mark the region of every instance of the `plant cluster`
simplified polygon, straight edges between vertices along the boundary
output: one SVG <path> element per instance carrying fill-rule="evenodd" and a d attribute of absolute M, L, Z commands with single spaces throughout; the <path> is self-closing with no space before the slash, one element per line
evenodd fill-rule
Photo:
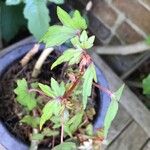
<path fill-rule="evenodd" d="M 57 6 L 57 13 L 58 17 L 62 24 L 63 25 L 56 25 L 50 26 L 47 33 L 43 37 L 40 41 L 45 43 L 47 47 L 53 47 L 58 46 L 64 43 L 69 40 L 72 46 L 72 47 L 65 50 L 60 57 L 58 57 L 51 67 L 51 70 L 61 64 L 65 64 L 67 66 L 64 75 L 65 79 L 58 79 L 50 78 L 50 84 L 48 85 L 40 83 L 33 83 L 29 85 L 25 79 L 17 80 L 17 87 L 14 91 L 17 96 L 16 98 L 17 102 L 21 104 L 26 111 L 26 115 L 22 118 L 20 122 L 24 123 L 32 127 L 33 132 L 31 137 L 31 141 L 35 141 L 39 144 L 43 139 L 48 138 L 53 138 L 53 144 L 51 148 L 55 150 L 65 149 L 69 150 L 74 149 L 98 149 L 96 143 L 100 143 L 107 135 L 109 127 L 117 112 L 118 108 L 118 103 L 121 96 L 123 89 L 123 85 L 116 93 L 112 93 L 99 85 L 98 86 L 95 66 L 88 52 L 89 49 L 92 48 L 94 42 L 95 36 L 88 37 L 87 30 L 87 25 L 85 20 L 77 10 L 76 10 L 71 17 L 66 11 Z M 92 122 L 95 114 L 95 109 L 93 104 L 94 100 L 91 97 L 92 86 L 93 84 L 97 87 L 105 92 L 110 95 L 112 99 L 106 115 L 103 128 L 94 130 Z M 59 145 L 55 140 L 57 137 L 57 140 L 60 136 Z M 31 148 L 35 149 L 33 145 L 31 143 Z"/>
<path fill-rule="evenodd" d="M 7 41 L 11 40 L 18 32 L 20 29 L 22 27 L 27 25 L 29 30 L 34 36 L 38 41 L 44 34 L 48 29 L 50 20 L 49 11 L 47 5 L 49 2 L 53 2 L 57 4 L 61 4 L 64 3 L 64 0 L 6 0 L 2 1 L 2 0 L 0 2 L 0 8 L 2 15 L 1 13 L 0 29 L 2 38 Z"/>

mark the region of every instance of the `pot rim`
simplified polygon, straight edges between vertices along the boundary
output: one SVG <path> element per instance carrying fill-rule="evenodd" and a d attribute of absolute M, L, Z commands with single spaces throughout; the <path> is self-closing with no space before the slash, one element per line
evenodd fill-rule
<path fill-rule="evenodd" d="M 0 53 L 0 78 L 4 75 L 5 71 L 14 63 L 21 59 L 33 46 L 36 43 L 34 42 L 30 43 L 29 43 L 22 45 L 20 45 L 17 47 L 8 51 Z M 12 147 L 16 146 L 16 150 L 26 150 L 28 149 L 26 145 L 12 135 L 7 130 L 2 122 L 0 122 L 0 137 L 5 137 L 0 139 L 0 145 L 2 145 L 7 148 L 5 149 L 12 150 Z M 93 125 L 95 130 L 102 128 L 104 124 L 104 121 L 106 114 L 108 108 L 111 100 L 108 94 L 105 93 L 99 90 L 100 100 L 101 100 L 99 108 L 100 108 L 98 112 L 96 113 L 98 114 L 96 119 L 95 120 Z M 96 68 L 96 71 L 98 82 L 102 86 L 108 89 L 108 83 L 101 69 L 95 64 Z M 66 48 L 66 46 L 60 46 L 56 48 L 60 51 L 64 51 L 64 48 Z M 45 47 L 42 43 L 40 46 L 40 50 L 41 50 Z M 3 136 L 5 135 L 6 137 Z"/>

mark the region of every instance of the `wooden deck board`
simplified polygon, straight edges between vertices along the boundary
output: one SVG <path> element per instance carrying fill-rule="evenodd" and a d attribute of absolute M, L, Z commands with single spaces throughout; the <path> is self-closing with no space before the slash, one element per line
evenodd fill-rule
<path fill-rule="evenodd" d="M 129 124 L 133 121 L 131 117 L 124 108 L 120 105 L 117 116 L 116 117 L 112 124 L 111 128 L 110 128 L 107 140 L 107 144 L 109 144 L 114 140 L 116 139 L 114 138 L 118 138 L 117 137 L 128 125 Z"/>
<path fill-rule="evenodd" d="M 150 113 L 147 108 L 143 105 L 136 95 L 132 92 L 131 91 L 127 86 L 124 90 L 124 92 L 120 102 L 121 104 L 132 117 L 143 129 L 147 134 L 150 138 Z M 123 83 L 123 82 L 111 69 L 97 54 L 93 53 L 92 55 L 93 59 L 98 66 L 102 69 L 104 74 L 105 74 L 110 86 L 110 88 L 112 91 L 116 91 Z"/>
<path fill-rule="evenodd" d="M 150 150 L 150 139 L 142 149 L 143 150 Z"/>
<path fill-rule="evenodd" d="M 119 137 L 110 145 L 105 149 L 107 150 L 140 150 L 140 149 L 145 142 L 148 138 L 148 136 L 144 131 L 136 122 L 132 122 L 128 127 L 127 129 L 123 131 Z"/>

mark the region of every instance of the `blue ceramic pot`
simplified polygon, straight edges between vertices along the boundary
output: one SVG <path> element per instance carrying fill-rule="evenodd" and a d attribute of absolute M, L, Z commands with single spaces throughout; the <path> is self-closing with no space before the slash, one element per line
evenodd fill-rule
<path fill-rule="evenodd" d="M 9 51 L 0 53 L 0 76 L 1 78 L 4 74 L 5 75 L 6 70 L 14 63 L 18 61 L 33 47 L 34 43 L 28 43 L 30 44 L 23 45 L 16 48 L 12 49 Z M 5 149 L 10 150 L 28 150 L 28 146 L 23 143 L 11 135 L 7 130 L 2 122 L 0 122 L 0 146 L 3 146 Z M 101 91 L 99 91 L 100 98 L 98 103 L 98 107 L 96 118 L 94 122 L 94 130 L 98 129 L 103 127 L 104 121 L 108 107 L 110 103 L 110 97 L 105 93 Z M 102 71 L 96 65 L 96 69 L 98 81 L 103 87 L 108 88 L 108 83 Z M 62 46 L 57 48 L 59 51 L 63 51 L 64 48 Z M 42 50 L 44 47 L 42 44 L 40 49 Z"/>

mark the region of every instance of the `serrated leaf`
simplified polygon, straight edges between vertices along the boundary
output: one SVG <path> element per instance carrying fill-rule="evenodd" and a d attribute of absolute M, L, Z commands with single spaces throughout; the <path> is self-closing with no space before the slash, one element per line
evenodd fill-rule
<path fill-rule="evenodd" d="M 123 85 L 114 93 L 113 94 L 112 99 L 107 111 L 106 116 L 104 122 L 104 135 L 106 139 L 108 132 L 108 131 L 111 125 L 111 124 L 115 117 L 118 111 L 118 103 L 121 97 L 124 87 L 124 85 Z"/>
<path fill-rule="evenodd" d="M 18 32 L 21 27 L 26 26 L 26 20 L 24 18 L 23 14 L 21 13 L 23 10 L 23 5 L 19 4 L 21 5 L 13 6 L 6 6 L 5 2 L 0 1 L 0 10 L 1 14 L 0 19 L 0 28 L 1 38 L 8 42 L 9 41 L 14 38 L 14 37 Z"/>
<path fill-rule="evenodd" d="M 28 21 L 28 27 L 30 31 L 36 38 L 38 41 L 47 31 L 49 26 L 50 16 L 49 18 L 49 13 L 48 9 L 46 5 L 46 1 L 42 0 L 26 0 L 25 2 L 24 15 L 25 17 Z"/>
<path fill-rule="evenodd" d="M 59 7 L 57 7 L 57 15 L 59 19 L 64 26 L 71 27 L 72 29 L 72 18 L 70 16 L 66 11 Z"/>
<path fill-rule="evenodd" d="M 43 133 L 42 131 L 42 135 L 50 137 L 51 136 L 55 136 L 59 135 L 59 131 L 52 130 L 49 128 L 44 128 Z"/>
<path fill-rule="evenodd" d="M 74 14 L 73 15 L 73 19 L 72 17 L 73 21 L 73 24 L 74 28 L 82 30 L 88 29 L 87 28 L 86 20 L 83 18 L 78 10 L 75 10 Z"/>
<path fill-rule="evenodd" d="M 19 4 L 22 0 L 6 0 L 6 5 L 15 5 Z"/>
<path fill-rule="evenodd" d="M 54 98 L 55 96 L 55 95 L 51 88 L 47 85 L 41 84 L 43 83 L 38 83 L 39 86 L 42 91 L 48 96 Z"/>
<path fill-rule="evenodd" d="M 77 148 L 75 144 L 76 143 L 70 142 L 63 142 L 63 143 L 56 146 L 51 150 L 77 150 Z"/>
<path fill-rule="evenodd" d="M 87 28 L 87 25 L 85 19 L 81 16 L 79 11 L 76 10 L 74 13 L 72 19 L 71 17 L 68 13 L 61 8 L 59 7 L 57 7 L 57 14 L 59 19 L 65 27 L 66 26 L 67 26 L 74 29 L 79 30 L 83 30 Z"/>
<path fill-rule="evenodd" d="M 85 30 L 81 33 L 80 37 L 80 41 L 83 42 L 88 40 L 88 36 L 86 31 Z"/>
<path fill-rule="evenodd" d="M 64 0 L 49 0 L 50 2 L 54 2 L 56 4 L 63 4 L 64 2 Z"/>
<path fill-rule="evenodd" d="M 91 94 L 92 87 L 93 79 L 97 82 L 97 80 L 95 68 L 93 63 L 91 64 L 90 65 L 85 72 L 83 76 L 84 81 L 83 84 L 83 89 L 82 93 L 83 97 L 83 106 L 85 110 L 86 107 L 88 98 Z"/>
<path fill-rule="evenodd" d="M 44 107 L 42 111 L 42 115 L 40 121 L 40 129 L 42 129 L 42 127 L 45 123 L 46 121 L 50 120 L 50 119 L 54 113 L 56 116 L 60 113 L 61 107 L 60 101 L 59 103 L 57 100 L 53 100 L 49 102 L 48 102 Z"/>
<path fill-rule="evenodd" d="M 61 83 L 59 86 L 59 83 L 53 78 L 51 78 L 51 87 L 55 94 L 55 95 L 59 97 L 59 96 L 63 96 L 63 95 L 65 92 L 65 87 L 64 83 Z"/>
<path fill-rule="evenodd" d="M 27 115 L 23 117 L 20 122 L 24 123 L 34 128 L 38 128 L 36 127 L 38 126 L 40 122 L 40 118 L 39 117 L 35 117 L 28 115 Z"/>
<path fill-rule="evenodd" d="M 31 140 L 35 140 L 40 141 L 44 139 L 44 135 L 39 133 L 35 133 L 37 134 L 33 134 L 31 138 L 33 139 Z"/>
<path fill-rule="evenodd" d="M 21 80 L 17 80 L 17 87 L 14 91 L 17 96 L 16 98 L 19 103 L 23 106 L 29 108 L 27 109 L 31 110 L 37 106 L 37 102 L 35 98 L 35 94 L 31 93 L 28 92 L 28 89 L 27 82 L 24 78 Z"/>
<path fill-rule="evenodd" d="M 46 47 L 49 47 L 58 46 L 62 44 L 76 35 L 76 30 L 73 29 L 66 26 L 54 25 L 52 26 L 50 26 L 47 32 L 42 38 L 40 41 L 46 43 Z"/>
<path fill-rule="evenodd" d="M 65 51 L 52 65 L 51 68 L 52 69 L 57 66 L 64 62 L 69 62 L 67 61 L 71 60 L 72 57 L 74 57 L 75 51 L 75 49 L 69 49 Z"/>
<path fill-rule="evenodd" d="M 144 78 L 142 82 L 143 90 L 143 94 L 149 95 L 150 93 L 150 74 L 145 78 Z"/>

